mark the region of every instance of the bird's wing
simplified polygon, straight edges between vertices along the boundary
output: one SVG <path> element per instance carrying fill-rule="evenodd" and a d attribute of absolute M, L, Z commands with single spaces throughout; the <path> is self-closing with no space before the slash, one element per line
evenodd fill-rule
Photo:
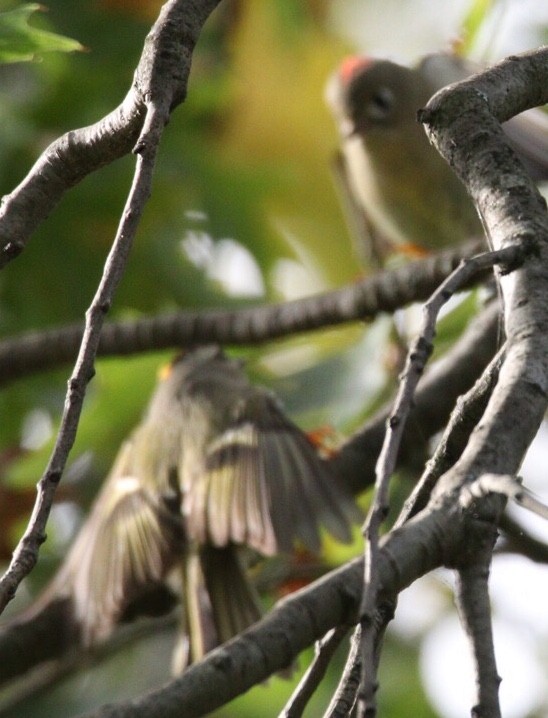
<path fill-rule="evenodd" d="M 130 605 L 163 581 L 185 541 L 177 502 L 171 502 L 159 492 L 153 492 L 133 470 L 134 445 L 131 438 L 121 448 L 112 470 L 62 568 L 55 580 L 56 591 L 73 597 L 76 620 L 82 626 L 82 638 L 85 643 L 92 644 L 107 637 Z"/>
<path fill-rule="evenodd" d="M 183 500 L 191 507 L 186 513 L 188 533 L 202 542 L 207 539 L 220 548 L 230 543 L 244 543 L 269 556 L 277 551 L 289 551 L 296 539 L 312 550 L 318 550 L 320 545 L 319 525 L 323 524 L 340 541 L 349 541 L 351 537 L 349 522 L 360 515 L 353 501 L 338 484 L 303 432 L 286 418 L 274 399 L 266 390 L 255 389 L 244 395 L 236 405 L 226 429 L 209 443 L 201 476 L 196 476 L 189 487 L 198 487 L 199 497 L 192 497 L 195 488 L 190 488 Z"/>

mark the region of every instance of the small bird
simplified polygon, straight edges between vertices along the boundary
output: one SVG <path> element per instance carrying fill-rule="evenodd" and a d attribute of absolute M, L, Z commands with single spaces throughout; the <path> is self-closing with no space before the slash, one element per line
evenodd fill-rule
<path fill-rule="evenodd" d="M 473 74 L 478 68 L 459 56 L 441 53 L 425 56 L 415 67 L 409 68 L 390 61 L 365 57 L 348 57 L 329 79 L 326 90 L 326 99 L 339 126 L 342 142 L 335 169 L 351 221 L 358 236 L 369 235 L 369 254 L 382 259 L 395 248 L 416 255 L 483 237 L 482 224 L 464 187 L 445 161 L 429 143 L 423 128 L 417 121 L 417 111 L 426 105 L 431 96 L 442 87 Z M 536 180 L 548 178 L 548 119 L 539 110 L 526 113 L 504 124 L 505 131 Z"/>
<path fill-rule="evenodd" d="M 246 574 L 246 551 L 266 556 L 291 551 L 296 542 L 314 552 L 320 549 L 320 525 L 325 526 L 339 541 L 351 541 L 350 523 L 362 517 L 352 499 L 336 481 L 306 435 L 285 417 L 273 393 L 250 383 L 239 361 L 228 358 L 217 346 L 206 346 L 187 352 L 170 364 L 155 391 L 142 421 L 122 445 L 106 481 L 68 555 L 34 611 L 55 598 L 68 598 L 82 644 L 90 646 L 105 640 L 118 623 L 141 612 L 155 612 L 154 600 L 175 583 L 181 588 L 183 604 L 183 630 L 173 663 L 177 673 L 215 646 L 231 638 L 262 616 L 258 597 Z"/>

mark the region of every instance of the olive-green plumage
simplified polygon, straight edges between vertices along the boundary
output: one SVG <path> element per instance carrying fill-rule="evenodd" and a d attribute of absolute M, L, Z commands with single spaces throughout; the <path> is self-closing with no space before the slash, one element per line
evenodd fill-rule
<path fill-rule="evenodd" d="M 328 82 L 326 96 L 341 131 L 341 151 L 338 162 L 338 171 L 353 212 L 362 212 L 373 243 L 379 240 L 379 246 L 395 248 L 409 246 L 429 251 L 483 236 L 481 222 L 464 187 L 450 168 L 428 141 L 423 128 L 417 120 L 417 113 L 440 88 L 470 75 L 476 68 L 461 58 L 446 53 L 424 57 L 417 66 L 410 68 L 385 60 L 366 58 L 348 58 Z M 548 177 L 548 121 L 538 111 L 533 118 L 524 115 L 505 124 L 504 128 L 513 143 L 525 156 L 537 179 Z"/>

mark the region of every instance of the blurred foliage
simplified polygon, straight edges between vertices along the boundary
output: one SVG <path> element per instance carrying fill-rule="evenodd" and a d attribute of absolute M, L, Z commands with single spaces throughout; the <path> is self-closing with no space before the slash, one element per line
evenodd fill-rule
<path fill-rule="evenodd" d="M 29 24 L 29 20 L 32 15 L 44 7 L 36 3 L 29 3 L 5 12 L 0 12 L 0 63 L 7 63 L 27 61 L 36 59 L 41 53 L 54 51 L 69 52 L 85 49 L 79 42 L 49 31 L 37 28 Z M 6 7 L 5 1 L 0 7 Z"/>
<path fill-rule="evenodd" d="M 184 240 L 215 248 L 228 237 L 249 251 L 261 272 L 264 289 L 260 302 L 276 301 L 340 286 L 364 271 L 355 257 L 330 176 L 330 160 L 338 138 L 322 97 L 325 80 L 342 56 L 353 50 L 329 25 L 336 4 L 323 0 L 224 0 L 208 22 L 195 53 L 187 102 L 171 118 L 159 156 L 153 189 L 125 276 L 109 316 L 122 318 L 192 307 L 241 306 L 251 301 L 245 292 L 228 294 L 224 285 L 188 259 Z M 94 122 L 120 104 L 129 87 L 146 33 L 160 6 L 159 0 L 48 0 L 48 29 L 78 39 L 90 52 L 74 54 L 43 54 L 40 63 L 0 65 L 0 189 L 3 195 L 14 188 L 46 145 L 65 131 Z M 133 171 L 133 158 L 127 157 L 95 174 L 70 191 L 33 238 L 24 253 L 0 275 L 0 332 L 4 335 L 81 320 L 92 298 L 123 207 Z M 389 395 L 397 373 L 392 322 L 383 317 L 366 330 L 362 325 L 299 337 L 245 352 L 254 379 L 274 387 L 286 402 L 289 412 L 308 428 L 329 423 L 339 430 L 351 428 Z M 97 375 L 89 388 L 62 498 L 86 507 L 107 470 L 122 439 L 137 422 L 155 381 L 157 369 L 171 354 L 97 361 Z M 0 546 L 3 561 L 27 518 L 34 485 L 42 472 L 54 439 L 47 432 L 29 448 L 29 418 L 37 408 L 57 427 L 70 368 L 65 368 L 19 381 L 0 392 L 2 496 L 11 508 L 6 517 L 0 510 Z M 169 678 L 169 639 L 163 634 L 125 650 L 102 665 L 74 677 L 10 715 L 69 716 L 99 702 L 134 695 Z M 432 716 L 417 685 L 415 649 L 390 642 L 384 659 L 383 716 Z M 289 696 L 293 682 L 277 679 L 255 689 L 216 715 L 271 716 Z M 454 340 L 476 308 L 477 298 L 473 293 L 443 323 L 439 333 L 441 347 Z M 43 553 L 53 565 L 61 556 L 66 527 L 52 519 Z M 336 564 L 360 550 L 358 537 L 355 546 L 343 549 L 326 540 L 326 561 Z M 335 669 L 321 689 L 308 715 L 317 715 L 339 678 Z M 478 32 L 487 3 L 470 2 L 468 37 Z M 340 671 L 344 659 L 341 653 L 334 666 Z M 23 603 L 30 598 L 23 590 L 17 600 Z M 303 670 L 310 657 L 310 652 L 300 660 Z"/>
<path fill-rule="evenodd" d="M 458 47 L 460 51 L 464 56 L 468 55 L 477 40 L 479 34 L 489 14 L 497 3 L 497 0 L 477 0 L 471 4 L 467 15 L 463 18 L 461 35 Z"/>

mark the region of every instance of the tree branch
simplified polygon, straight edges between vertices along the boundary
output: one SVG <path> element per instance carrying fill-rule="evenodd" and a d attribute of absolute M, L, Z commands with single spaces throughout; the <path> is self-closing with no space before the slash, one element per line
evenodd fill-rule
<path fill-rule="evenodd" d="M 476 682 L 476 704 L 472 709 L 472 718 L 501 718 L 498 690 L 501 680 L 497 672 L 494 647 L 488 586 L 489 568 L 494 541 L 494 535 L 493 540 L 476 559 L 472 565 L 466 566 L 457 572 L 458 579 L 456 592 L 459 614 L 472 648 L 474 659 Z"/>
<path fill-rule="evenodd" d="M 301 718 L 308 703 L 324 676 L 335 652 L 348 632 L 348 627 L 343 625 L 328 632 L 321 640 L 316 642 L 314 659 L 305 673 L 287 704 L 279 715 L 279 718 Z"/>
<path fill-rule="evenodd" d="M 504 534 L 503 541 L 496 546 L 495 552 L 504 553 L 515 553 L 525 557 L 535 562 L 544 564 L 548 563 L 548 546 L 545 542 L 533 537 L 525 527 L 505 513 L 501 519 L 499 526 L 503 530 Z"/>
<path fill-rule="evenodd" d="M 430 137 L 466 185 L 481 215 L 492 245 L 497 249 L 514 244 L 529 249 L 529 257 L 520 268 L 508 276 L 500 275 L 499 282 L 504 302 L 507 345 L 498 380 L 481 421 L 474 430 L 458 462 L 438 481 L 430 506 L 454 504 L 461 487 L 472 484 L 485 473 L 516 473 L 542 419 L 548 402 L 548 308 L 545 300 L 548 275 L 548 224 L 546 204 L 511 149 L 507 146 L 499 123 L 515 113 L 548 100 L 548 48 L 533 53 L 510 58 L 484 73 L 440 91 L 420 115 Z M 470 630 L 470 623 L 489 614 L 486 575 L 498 520 L 506 502 L 500 495 L 491 494 L 478 499 L 467 507 L 467 539 L 454 559 L 460 573 L 480 567 L 481 579 L 485 584 L 476 600 L 484 603 L 480 609 L 465 603 L 467 622 L 476 648 L 479 704 L 473 710 L 476 715 L 500 715 L 498 704 L 498 678 L 487 631 Z M 486 641 L 487 651 L 479 651 L 480 640 Z M 480 579 L 476 572 L 473 584 Z"/>
<path fill-rule="evenodd" d="M 494 358 L 473 387 L 463 396 L 459 397 L 454 411 L 433 456 L 429 461 L 423 474 L 408 498 L 396 522 L 395 527 L 401 526 L 425 507 L 439 478 L 454 465 L 463 452 L 472 431 L 480 420 L 486 408 L 487 404 L 497 380 L 504 352 L 504 346 Z"/>
<path fill-rule="evenodd" d="M 438 496 L 450 495 L 452 490 L 484 473 L 515 473 L 540 424 L 546 408 L 548 393 L 548 306 L 546 302 L 546 289 L 548 277 L 548 224 L 545 202 L 511 149 L 507 146 L 498 121 L 505 121 L 512 112 L 519 112 L 535 103 L 544 103 L 548 98 L 548 49 L 511 58 L 482 74 L 439 92 L 421 115 L 431 137 L 468 187 L 488 229 L 490 240 L 496 249 L 513 244 L 529 246 L 533 251 L 523 265 L 509 276 L 500 276 L 500 285 L 503 298 L 507 348 L 498 381 L 481 423 L 473 433 L 460 461 L 440 482 L 437 488 Z"/>
<path fill-rule="evenodd" d="M 351 639 L 351 644 L 346 663 L 340 681 L 327 709 L 324 714 L 323 718 L 346 718 L 351 715 L 356 703 L 358 690 L 360 682 L 361 668 L 360 652 L 361 636 L 361 629 L 358 624 Z"/>
<path fill-rule="evenodd" d="M 234 310 L 185 311 L 169 315 L 108 323 L 103 328 L 98 351 L 99 356 L 124 355 L 211 342 L 227 345 L 246 345 L 257 344 L 294 333 L 328 327 L 351 321 L 371 319 L 382 312 L 391 312 L 412 302 L 425 300 L 434 290 L 455 268 L 462 259 L 471 256 L 478 244 L 467 244 L 458 248 L 367 277 L 349 286 L 331 292 L 281 304 Z M 18 337 L 10 337 L 0 342 L 0 385 L 35 372 L 74 360 L 83 335 L 83 325 L 76 324 L 52 330 L 29 332 Z M 471 279 L 471 285 L 486 276 L 485 270 Z"/>

